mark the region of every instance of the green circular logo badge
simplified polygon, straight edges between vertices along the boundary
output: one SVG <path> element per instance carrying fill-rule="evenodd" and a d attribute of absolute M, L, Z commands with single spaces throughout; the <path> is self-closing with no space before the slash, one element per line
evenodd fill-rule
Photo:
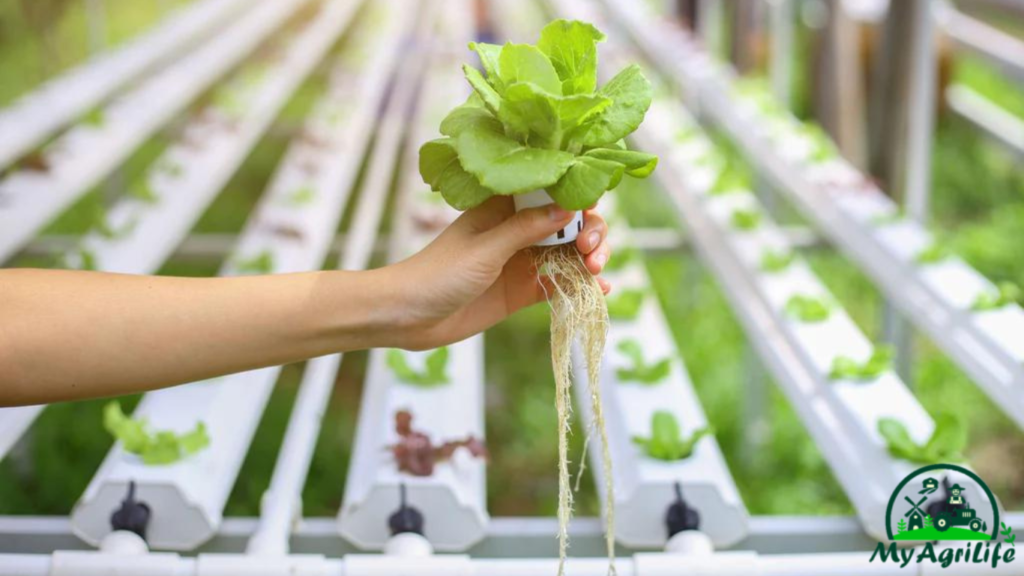
<path fill-rule="evenodd" d="M 886 512 L 886 530 L 889 541 L 993 541 L 998 539 L 1000 522 L 997 500 L 987 485 L 977 474 L 963 467 L 950 464 L 934 464 L 917 469 L 901 481 L 890 497 Z"/>

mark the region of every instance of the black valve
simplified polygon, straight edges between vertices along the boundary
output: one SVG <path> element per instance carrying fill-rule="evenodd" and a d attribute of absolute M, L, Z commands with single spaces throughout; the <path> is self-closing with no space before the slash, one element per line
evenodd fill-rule
<path fill-rule="evenodd" d="M 388 520 L 388 525 L 392 536 L 402 533 L 414 533 L 423 535 L 424 519 L 423 515 L 415 508 L 407 505 L 406 485 L 404 483 L 399 486 L 400 501 L 398 510 L 391 515 Z"/>
<path fill-rule="evenodd" d="M 698 530 L 700 526 L 700 516 L 697 510 L 689 506 L 683 499 L 680 482 L 675 482 L 674 488 L 676 499 L 668 508 L 665 518 L 669 538 L 680 532 L 688 530 Z"/>
<path fill-rule="evenodd" d="M 136 500 L 135 496 L 136 486 L 135 481 L 130 481 L 127 494 L 119 509 L 112 514 L 110 520 L 111 526 L 114 531 L 123 530 L 133 532 L 144 540 L 146 539 L 146 533 L 151 514 L 151 509 L 147 503 Z"/>

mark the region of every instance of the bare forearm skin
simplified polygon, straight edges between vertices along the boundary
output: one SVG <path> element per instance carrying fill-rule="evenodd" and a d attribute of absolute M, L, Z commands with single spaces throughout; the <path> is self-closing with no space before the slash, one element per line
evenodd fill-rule
<path fill-rule="evenodd" d="M 357 272 L 335 271 L 232 278 L 178 278 L 69 271 L 14 269 L 0 271 L 0 406 L 35 404 L 90 397 L 119 395 L 205 379 L 229 373 L 292 362 L 331 353 L 381 346 L 399 346 L 403 324 L 400 298 L 385 271 Z"/>

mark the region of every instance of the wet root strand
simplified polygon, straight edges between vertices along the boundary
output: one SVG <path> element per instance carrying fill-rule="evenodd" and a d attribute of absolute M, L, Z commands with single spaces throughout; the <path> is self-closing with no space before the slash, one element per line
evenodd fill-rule
<path fill-rule="evenodd" d="M 606 303 L 601 288 L 596 279 L 587 269 L 574 243 L 551 247 L 535 248 L 535 261 L 538 270 L 550 278 L 548 300 L 551 307 L 551 340 L 552 362 L 556 385 L 555 399 L 558 422 L 558 453 L 559 499 L 557 515 L 559 523 L 559 563 L 558 576 L 563 576 L 568 540 L 568 524 L 572 514 L 573 492 L 570 480 L 568 449 L 568 436 L 570 431 L 572 370 L 572 348 L 575 343 L 579 343 L 586 369 L 594 428 L 598 432 L 601 445 L 605 495 L 606 543 L 609 560 L 609 575 L 615 575 L 614 554 L 614 494 L 612 482 L 611 461 L 600 395 L 600 369 L 609 323 Z"/>

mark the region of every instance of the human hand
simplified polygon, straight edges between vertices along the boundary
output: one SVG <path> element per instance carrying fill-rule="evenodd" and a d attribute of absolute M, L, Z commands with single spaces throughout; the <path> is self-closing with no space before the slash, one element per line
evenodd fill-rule
<path fill-rule="evenodd" d="M 482 331 L 520 309 L 545 300 L 550 280 L 538 274 L 528 247 L 556 232 L 570 221 L 573 214 L 553 205 L 516 212 L 510 197 L 496 197 L 464 213 L 423 250 L 406 260 L 381 270 L 390 276 L 389 282 L 402 287 L 402 313 L 410 316 L 402 321 L 405 328 L 396 336 L 397 346 L 410 349 L 429 349 L 455 342 Z M 583 256 L 587 268 L 595 277 L 602 271 L 612 252 L 606 240 L 607 224 L 596 211 L 586 210 L 584 216 L 584 227 L 576 241 L 576 247 Z M 601 288 L 607 294 L 611 288 L 607 280 L 597 277 Z"/>

